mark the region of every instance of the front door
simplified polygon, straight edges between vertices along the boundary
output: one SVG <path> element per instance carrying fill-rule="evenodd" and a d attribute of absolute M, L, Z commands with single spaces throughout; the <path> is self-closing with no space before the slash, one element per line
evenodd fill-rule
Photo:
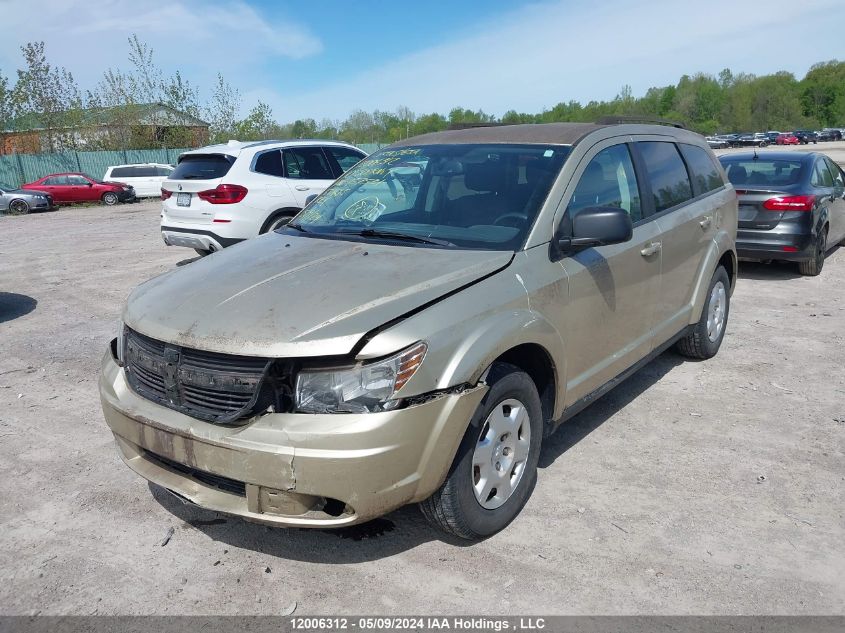
<path fill-rule="evenodd" d="M 829 206 L 829 220 L 830 226 L 828 244 L 830 246 L 840 243 L 845 237 L 845 174 L 839 166 L 827 157 L 823 157 L 830 174 L 832 183 Z"/>
<path fill-rule="evenodd" d="M 300 207 L 304 207 L 310 198 L 323 192 L 334 180 L 332 169 L 321 147 L 296 147 L 283 150 L 283 159 L 285 172 L 291 192 Z"/>
<path fill-rule="evenodd" d="M 563 333 L 567 354 L 565 407 L 594 391 L 646 356 L 652 350 L 652 330 L 661 269 L 660 230 L 656 223 L 644 217 L 641 193 L 628 144 L 611 139 L 599 144 L 589 152 L 576 173 L 577 185 L 569 199 L 559 233 L 565 236 L 575 215 L 585 208 L 600 206 L 621 207 L 628 211 L 634 224 L 633 238 L 625 243 L 586 249 L 563 257 L 560 262 L 568 281 L 568 299 L 557 312 L 557 328 Z"/>

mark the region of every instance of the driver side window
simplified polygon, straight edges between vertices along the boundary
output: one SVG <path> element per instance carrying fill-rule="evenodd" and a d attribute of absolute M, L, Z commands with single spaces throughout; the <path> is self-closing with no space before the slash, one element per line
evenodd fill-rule
<path fill-rule="evenodd" d="M 639 189 L 630 153 L 627 145 L 621 144 L 601 150 L 588 164 L 579 181 L 570 201 L 567 211 L 571 218 L 585 208 L 594 207 L 616 207 L 625 209 L 631 217 L 632 222 L 637 222 L 643 218 Z"/>

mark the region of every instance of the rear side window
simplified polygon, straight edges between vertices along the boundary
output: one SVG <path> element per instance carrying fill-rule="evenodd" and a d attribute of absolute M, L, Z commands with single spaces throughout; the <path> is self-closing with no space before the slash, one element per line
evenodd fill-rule
<path fill-rule="evenodd" d="M 823 159 L 820 159 L 815 162 L 813 176 L 812 175 L 811 185 L 819 187 L 833 187 L 833 178 Z"/>
<path fill-rule="evenodd" d="M 46 179 L 43 182 L 44 185 L 52 186 L 65 185 L 69 184 L 67 176 L 54 176 Z"/>
<path fill-rule="evenodd" d="M 841 169 L 834 163 L 828 158 L 824 158 L 830 170 L 834 180 L 834 186 L 839 187 L 845 186 L 845 178 Z"/>
<path fill-rule="evenodd" d="M 343 173 L 347 171 L 365 157 L 362 153 L 347 148 L 330 146 L 325 148 L 335 160 Z"/>
<path fill-rule="evenodd" d="M 616 207 L 625 209 L 631 216 L 632 223 L 643 219 L 639 190 L 630 154 L 627 145 L 621 144 L 602 150 L 590 161 L 580 179 L 568 207 L 570 218 L 587 207 Z"/>
<path fill-rule="evenodd" d="M 637 144 L 643 157 L 651 187 L 655 209 L 658 213 L 687 201 L 693 197 L 692 189 L 686 167 L 674 143 L 643 141 Z"/>
<path fill-rule="evenodd" d="M 288 178 L 302 179 L 331 180 L 335 177 L 321 148 L 293 148 L 283 152 L 285 170 Z"/>
<path fill-rule="evenodd" d="M 256 158 L 253 170 L 258 173 L 278 177 L 283 177 L 283 170 L 280 150 L 271 150 L 259 154 Z"/>
<path fill-rule="evenodd" d="M 111 170 L 110 178 L 129 177 L 135 176 L 134 172 L 134 168 L 130 167 L 116 167 Z"/>
<path fill-rule="evenodd" d="M 193 154 L 182 157 L 177 166 L 170 176 L 171 179 L 178 180 L 200 179 L 201 180 L 221 178 L 227 174 L 235 160 L 232 156 L 220 154 Z"/>
<path fill-rule="evenodd" d="M 724 184 L 718 168 L 714 160 L 708 152 L 702 148 L 697 146 L 684 144 L 680 146 L 686 160 L 695 188 L 695 193 L 698 195 L 712 191 L 721 188 Z"/>
<path fill-rule="evenodd" d="M 173 171 L 173 169 L 169 167 L 155 167 L 155 175 L 160 177 L 162 176 L 169 177 Z"/>

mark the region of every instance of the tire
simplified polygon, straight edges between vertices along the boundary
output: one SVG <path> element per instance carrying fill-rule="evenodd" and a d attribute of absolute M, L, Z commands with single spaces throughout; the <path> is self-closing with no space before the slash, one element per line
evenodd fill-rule
<path fill-rule="evenodd" d="M 799 274 L 806 276 L 817 276 L 821 273 L 825 260 L 827 236 L 828 231 L 825 227 L 818 235 L 816 241 L 814 257 L 810 260 L 799 262 L 798 264 Z"/>
<path fill-rule="evenodd" d="M 9 211 L 14 214 L 18 214 L 20 215 L 27 214 L 31 211 L 29 205 L 24 199 L 13 199 L 9 204 Z"/>
<path fill-rule="evenodd" d="M 542 409 L 536 386 L 528 375 L 515 366 L 504 363 L 495 363 L 488 374 L 487 383 L 490 387 L 470 421 L 445 482 L 432 496 L 420 504 L 421 512 L 432 525 L 450 534 L 469 540 L 477 540 L 491 535 L 505 528 L 520 512 L 530 496 L 536 482 L 537 468 L 543 432 Z M 511 491 L 499 493 L 500 485 L 485 486 L 482 467 L 497 485 L 498 472 L 510 473 Z M 520 413 L 520 408 L 528 415 L 527 421 Z"/>
<path fill-rule="evenodd" d="M 294 217 L 295 213 L 290 213 L 282 212 L 273 215 L 266 221 L 260 232 L 262 234 L 275 230 L 289 223 L 292 218 Z"/>
<path fill-rule="evenodd" d="M 702 360 L 709 359 L 716 355 L 723 340 L 728 321 L 730 306 L 730 281 L 724 266 L 718 266 L 714 273 L 708 288 L 706 301 L 703 307 L 700 320 L 689 333 L 678 341 L 676 345 L 678 352 L 687 357 Z"/>
<path fill-rule="evenodd" d="M 102 202 L 108 206 L 112 206 L 116 205 L 119 201 L 117 194 L 111 192 L 107 192 L 102 195 Z"/>

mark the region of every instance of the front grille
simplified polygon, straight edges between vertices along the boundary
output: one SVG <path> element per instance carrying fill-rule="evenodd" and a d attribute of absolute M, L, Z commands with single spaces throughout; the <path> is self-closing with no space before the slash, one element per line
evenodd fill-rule
<path fill-rule="evenodd" d="M 140 334 L 127 327 L 125 335 L 125 349 L 124 354 L 126 374 L 130 387 L 141 396 L 196 418 L 217 423 L 230 423 L 251 413 L 256 404 L 266 370 L 270 363 L 270 359 L 212 353 L 164 343 Z"/>
<path fill-rule="evenodd" d="M 211 487 L 243 497 L 247 496 L 244 482 L 239 481 L 204 471 L 178 463 L 145 450 L 144 455 L 153 462 L 157 462 L 167 468 L 189 476 L 202 483 Z"/>

